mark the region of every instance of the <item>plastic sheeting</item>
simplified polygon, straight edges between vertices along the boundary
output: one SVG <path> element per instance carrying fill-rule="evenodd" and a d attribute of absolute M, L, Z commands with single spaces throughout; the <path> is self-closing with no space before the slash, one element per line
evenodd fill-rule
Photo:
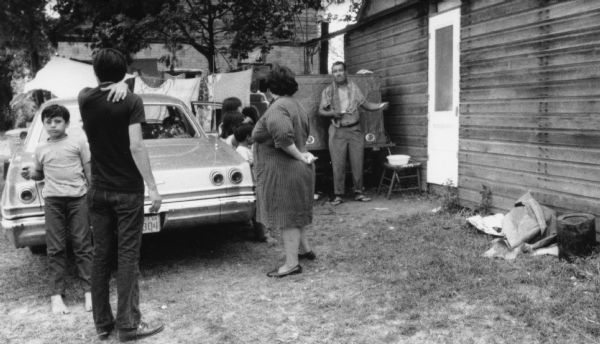
<path fill-rule="evenodd" d="M 98 84 L 92 65 L 59 57 L 53 57 L 43 68 L 39 70 L 34 79 L 26 83 L 24 87 L 24 93 L 38 89 L 47 90 L 57 97 L 62 98 L 76 97 L 83 88 L 90 87 L 96 87 Z M 131 77 L 128 73 L 126 78 Z"/>
<path fill-rule="evenodd" d="M 200 87 L 201 78 L 183 79 L 170 79 L 166 80 L 158 87 L 154 87 L 148 86 L 139 76 L 135 78 L 134 93 L 139 94 L 163 94 L 175 97 L 181 100 L 191 109 L 191 102 L 198 99 Z"/>
<path fill-rule="evenodd" d="M 207 78 L 207 83 L 209 94 L 209 101 L 220 102 L 229 97 L 236 97 L 240 99 L 244 107 L 250 105 L 250 94 L 253 70 L 251 69 L 239 72 L 225 73 L 220 73 L 209 75 Z"/>

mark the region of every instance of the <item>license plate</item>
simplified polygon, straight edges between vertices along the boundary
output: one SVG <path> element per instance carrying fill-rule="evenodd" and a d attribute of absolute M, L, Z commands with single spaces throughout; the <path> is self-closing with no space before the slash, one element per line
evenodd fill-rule
<path fill-rule="evenodd" d="M 144 217 L 143 232 L 144 233 L 155 233 L 160 231 L 160 217 L 157 213 L 152 215 L 147 215 Z"/>

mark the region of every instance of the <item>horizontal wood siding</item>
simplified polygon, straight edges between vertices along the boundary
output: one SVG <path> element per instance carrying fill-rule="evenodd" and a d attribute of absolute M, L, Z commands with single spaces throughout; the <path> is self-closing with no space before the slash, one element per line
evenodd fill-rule
<path fill-rule="evenodd" d="M 478 204 L 481 199 L 479 192 L 484 184 L 491 188 L 495 208 L 504 210 L 509 209 L 517 198 L 528 190 L 542 203 L 561 211 L 583 211 L 600 215 L 600 1 L 594 0 L 561 1 L 557 0 L 463 0 L 461 27 L 461 84 L 459 176 L 459 194 L 464 204 Z"/>
<path fill-rule="evenodd" d="M 394 149 L 399 153 L 410 154 L 415 160 L 425 162 L 427 158 L 427 59 L 428 36 L 427 1 L 388 15 L 369 24 L 351 31 L 345 35 L 345 56 L 349 73 L 355 73 L 362 69 L 373 71 L 380 77 L 382 100 L 390 102 L 390 107 L 384 114 L 385 127 L 391 139 L 398 146 Z"/>

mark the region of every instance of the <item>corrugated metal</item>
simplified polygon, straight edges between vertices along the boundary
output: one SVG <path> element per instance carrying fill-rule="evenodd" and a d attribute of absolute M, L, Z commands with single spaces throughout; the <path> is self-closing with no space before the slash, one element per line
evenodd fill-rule
<path fill-rule="evenodd" d="M 479 203 L 482 184 L 491 187 L 495 207 L 509 209 L 515 199 L 529 189 L 539 201 L 559 210 L 582 211 L 600 214 L 600 1 L 594 0 L 559 1 L 555 0 L 477 0 L 463 1 L 462 10 L 461 59 L 461 101 L 459 171 L 460 199 L 467 204 Z"/>
<path fill-rule="evenodd" d="M 390 14 L 370 23 L 352 30 L 345 37 L 345 58 L 350 72 L 354 73 L 361 69 L 371 70 L 380 77 L 381 83 L 382 100 L 390 102 L 390 108 L 384 112 L 385 127 L 393 142 L 398 146 L 398 150 L 408 154 L 420 161 L 426 161 L 427 151 L 427 55 L 428 23 L 427 16 L 428 6 L 426 0 Z"/>

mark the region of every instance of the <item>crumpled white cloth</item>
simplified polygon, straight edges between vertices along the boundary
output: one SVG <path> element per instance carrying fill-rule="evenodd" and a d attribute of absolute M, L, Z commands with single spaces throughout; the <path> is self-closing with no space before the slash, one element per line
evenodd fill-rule
<path fill-rule="evenodd" d="M 469 223 L 479 230 L 487 234 L 494 236 L 502 237 L 505 235 L 502 231 L 502 222 L 504 218 L 504 214 L 500 213 L 484 217 L 477 215 L 467 218 L 468 223 Z"/>

